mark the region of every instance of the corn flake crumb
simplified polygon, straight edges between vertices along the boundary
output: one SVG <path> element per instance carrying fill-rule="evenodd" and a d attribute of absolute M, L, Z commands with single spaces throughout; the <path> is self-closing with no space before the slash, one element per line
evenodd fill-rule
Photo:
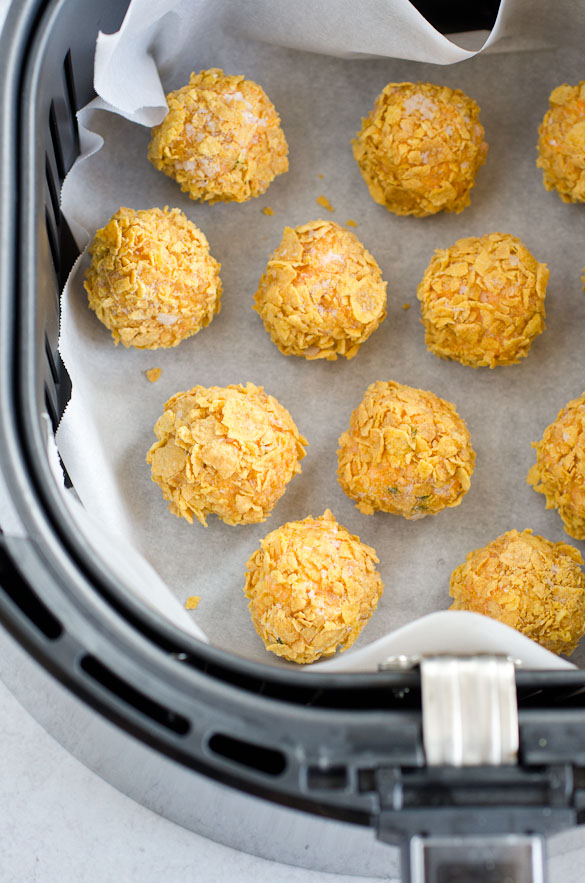
<path fill-rule="evenodd" d="M 475 456 L 467 427 L 453 405 L 432 393 L 393 382 L 377 381 L 368 388 L 361 403 L 351 416 L 349 429 L 339 439 L 338 462 L 338 480 L 345 493 L 356 502 L 357 508 L 364 514 L 372 514 L 377 510 L 400 515 L 411 521 L 435 514 L 447 507 L 458 506 L 469 489 L 475 462 Z"/>
<path fill-rule="evenodd" d="M 352 645 L 376 608 L 383 591 L 383 583 L 375 567 L 378 562 L 375 550 L 362 542 L 337 523 L 332 513 L 328 510 L 321 516 L 288 523 L 268 534 L 261 542 L 261 547 L 248 560 L 245 589 L 253 624 L 268 650 L 290 661 L 305 664 L 332 655 L 339 649 L 344 650 Z"/>
<path fill-rule="evenodd" d="M 535 444 L 537 461 L 529 471 L 527 481 L 536 491 L 545 495 L 547 509 L 556 508 L 564 524 L 565 530 L 571 537 L 580 540 L 585 540 L 585 394 L 569 402 L 559 413 L 555 421 L 546 428 L 540 442 Z"/>
<path fill-rule="evenodd" d="M 200 596 L 193 595 L 188 597 L 185 603 L 185 610 L 195 610 L 199 604 L 200 600 L 201 600 Z"/>
<path fill-rule="evenodd" d="M 404 311 L 409 310 L 411 306 L 410 303 L 403 303 L 402 308 Z"/>
<path fill-rule="evenodd" d="M 545 115 L 539 130 L 538 153 L 537 166 L 543 170 L 543 181 L 545 189 L 549 191 L 556 189 L 562 200 L 567 203 L 585 202 L 585 80 L 574 86 L 564 84 L 554 89 L 549 97 L 549 109 Z"/>
<path fill-rule="evenodd" d="M 317 197 L 316 201 L 318 205 L 332 212 L 335 210 L 329 201 L 323 194 Z"/>
<path fill-rule="evenodd" d="M 353 153 L 374 201 L 396 214 L 423 217 L 442 211 L 461 212 L 470 202 L 470 191 L 474 184 L 477 171 L 485 162 L 487 150 L 477 104 L 460 90 L 421 82 L 415 83 L 389 83 L 376 100 L 374 109 L 362 122 L 362 128 L 353 143 Z"/>
<path fill-rule="evenodd" d="M 274 178 L 288 170 L 288 146 L 280 125 L 280 117 L 261 86 L 241 76 L 227 76 L 219 68 L 192 73 L 188 84 L 166 96 L 169 111 L 162 123 L 152 129 L 152 137 L 148 150 L 148 158 L 156 168 L 177 181 L 190 198 L 207 202 L 230 201 L 242 202 L 264 193 Z"/>
<path fill-rule="evenodd" d="M 545 329 L 545 296 L 549 273 L 546 265 L 537 261 L 519 239 L 508 234 L 493 233 L 484 236 L 459 239 L 450 249 L 437 249 L 417 290 L 425 332 L 427 348 L 441 358 L 453 359 L 473 367 L 507 365 L 516 363 L 527 355 L 533 339 Z"/>
<path fill-rule="evenodd" d="M 152 368 L 145 372 L 146 376 L 150 383 L 156 383 L 160 378 L 162 372 L 160 368 Z"/>
<path fill-rule="evenodd" d="M 353 228 L 357 227 L 357 222 L 353 219 L 349 219 L 344 223 L 349 227 L 353 227 Z"/>
<path fill-rule="evenodd" d="M 451 610 L 468 610 L 494 618 L 516 629 L 554 653 L 572 653 L 585 630 L 585 576 L 581 568 L 583 558 L 578 550 L 562 542 L 553 543 L 527 530 L 521 533 L 512 530 L 467 555 L 465 562 L 455 569 L 450 579 L 450 593 L 454 600 Z"/>
<path fill-rule="evenodd" d="M 219 275 L 220 265 L 210 254 L 207 238 L 179 209 L 154 209 L 139 211 L 122 207 L 113 216 L 105 227 L 97 231 L 88 253 L 93 257 L 84 282 L 90 308 L 110 331 L 115 342 L 141 349 L 152 349 L 174 347 L 209 324 L 219 311 L 222 287 Z"/>
<path fill-rule="evenodd" d="M 262 213 L 266 215 L 267 216 L 273 216 L 274 214 L 273 210 L 270 206 L 266 206 L 262 209 Z"/>
<path fill-rule="evenodd" d="M 146 459 L 151 466 L 153 480 L 159 485 L 172 513 L 192 523 L 194 516 L 206 527 L 206 516 L 213 512 L 228 525 L 259 523 L 264 521 L 285 491 L 288 482 L 301 470 L 299 461 L 304 457 L 307 441 L 299 433 L 289 412 L 274 398 L 249 382 L 246 386 L 210 387 L 197 386 L 186 392 L 179 392 L 166 402 L 164 413 L 153 428 L 158 439 L 149 450 Z"/>
<path fill-rule="evenodd" d="M 386 283 L 382 280 L 379 266 L 354 233 L 333 222 L 318 220 L 296 228 L 285 227 L 282 243 L 271 255 L 255 296 L 255 307 L 273 341 L 283 354 L 302 356 L 306 358 L 336 360 L 339 354 L 349 359 L 356 355 L 361 344 L 367 340 L 386 316 Z"/>

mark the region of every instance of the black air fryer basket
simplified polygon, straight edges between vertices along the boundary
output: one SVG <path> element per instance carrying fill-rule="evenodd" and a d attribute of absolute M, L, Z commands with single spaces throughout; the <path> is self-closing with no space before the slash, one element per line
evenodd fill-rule
<path fill-rule="evenodd" d="M 93 97 L 93 57 L 97 31 L 112 32 L 120 26 L 127 4 L 122 0 L 23 0 L 13 4 L 0 43 L 1 123 L 0 398 L 0 492 L 3 502 L 0 536 L 0 616 L 11 637 L 87 707 L 109 721 L 134 744 L 172 762 L 185 778 L 192 773 L 270 802 L 328 819 L 352 823 L 349 832 L 370 829 L 382 842 L 403 846 L 403 874 L 419 881 L 455 881 L 471 879 L 491 882 L 537 880 L 542 838 L 585 821 L 585 673 L 576 669 L 547 672 L 515 671 L 513 661 L 499 658 L 392 660 L 377 674 L 303 675 L 243 661 L 192 639 L 155 615 L 126 592 L 104 562 L 85 546 L 56 486 L 46 451 L 46 414 L 55 428 L 70 394 L 70 383 L 57 350 L 60 292 L 78 252 L 59 205 L 60 187 L 80 150 L 75 112 Z"/>

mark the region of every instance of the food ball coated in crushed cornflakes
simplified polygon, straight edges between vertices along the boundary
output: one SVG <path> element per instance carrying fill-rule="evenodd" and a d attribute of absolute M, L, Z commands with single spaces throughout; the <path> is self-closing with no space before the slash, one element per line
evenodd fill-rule
<path fill-rule="evenodd" d="M 241 76 L 228 76 L 220 69 L 211 69 L 192 75 L 187 85 L 167 95 L 168 113 L 161 124 L 153 128 L 147 156 L 156 168 L 177 181 L 190 198 L 207 202 L 230 201 L 242 202 L 264 193 L 274 178 L 288 170 L 288 146 L 280 124 L 280 118 L 261 86 Z"/>
<path fill-rule="evenodd" d="M 549 108 L 539 129 L 538 153 L 537 166 L 543 170 L 543 181 L 545 189 L 549 191 L 556 189 L 562 200 L 568 203 L 585 201 L 585 81 L 581 81 L 578 85 L 573 86 L 564 84 L 554 89 L 549 98 Z"/>
<path fill-rule="evenodd" d="M 340 436 L 338 455 L 338 478 L 343 491 L 357 503 L 357 508 L 366 515 L 380 510 L 413 520 L 437 513 L 446 507 L 458 506 L 468 489 L 476 458 L 467 428 L 453 405 L 432 393 L 393 382 L 377 381 L 368 388 L 361 403 L 351 416 L 349 430 Z"/>
<path fill-rule="evenodd" d="M 519 239 L 508 234 L 494 233 L 488 235 L 460 239 L 450 248 L 436 250 L 419 286 L 417 296 L 420 301 L 427 348 L 439 357 L 453 359 L 471 367 L 506 365 L 515 363 L 528 352 L 533 339 L 544 330 L 546 288 L 549 272 L 545 264 L 538 263 Z"/>
<path fill-rule="evenodd" d="M 146 458 L 152 469 L 152 479 L 159 484 L 173 514 L 192 522 L 194 516 L 205 526 L 207 514 L 214 513 L 228 525 L 259 523 L 264 521 L 284 492 L 290 479 L 301 471 L 299 462 L 305 455 L 306 440 L 300 435 L 290 413 L 275 399 L 260 388 L 248 382 L 247 386 L 208 387 L 197 386 L 186 392 L 179 392 L 166 402 L 164 412 L 153 428 L 158 439 L 149 450 Z"/>
<path fill-rule="evenodd" d="M 175 346 L 210 323 L 215 314 L 219 312 L 222 287 L 219 275 L 220 265 L 210 254 L 207 238 L 179 209 L 154 209 L 139 211 L 122 207 L 113 216 L 105 227 L 97 231 L 88 253 L 93 257 L 84 282 L 90 306 L 102 323 L 109 329 L 116 344 L 143 349 L 167 348 Z"/>
<path fill-rule="evenodd" d="M 337 523 L 332 513 L 327 509 L 322 516 L 288 523 L 268 534 L 261 542 L 261 547 L 248 560 L 245 590 L 253 623 L 267 650 L 295 663 L 311 663 L 320 658 L 329 656 L 352 645 L 376 608 L 383 591 L 383 583 L 375 567 L 378 560 L 374 549 L 366 545 Z"/>
<path fill-rule="evenodd" d="M 370 115 L 362 120 L 362 127 L 353 143 L 353 152 L 373 199 L 396 214 L 423 217 L 442 211 L 459 213 L 470 203 L 470 191 L 474 184 L 477 171 L 485 161 L 488 147 L 484 139 L 484 129 L 479 121 L 479 106 L 462 91 L 432 84 L 420 83 L 389 83 L 378 97 Z"/>
<path fill-rule="evenodd" d="M 494 618 L 514 628 L 554 653 L 571 654 L 585 631 L 585 576 L 580 566 L 584 562 L 580 552 L 567 544 L 551 542 L 526 530 L 522 533 L 512 530 L 467 555 L 466 561 L 454 570 L 450 583 L 450 593 L 454 600 L 452 610 L 468 610 Z"/>
<path fill-rule="evenodd" d="M 294 228 L 286 227 L 282 242 L 271 255 L 255 296 L 255 308 L 272 340 L 283 354 L 302 356 L 310 360 L 319 359 L 335 360 L 340 354 L 349 359 L 356 355 L 361 344 L 366 341 L 386 316 L 386 284 L 382 279 L 379 266 L 354 233 L 334 222 L 319 220 Z"/>
<path fill-rule="evenodd" d="M 527 481 L 536 491 L 545 495 L 547 509 L 556 508 L 563 521 L 566 532 L 572 537 L 579 540 L 585 539 L 585 393 L 570 402 L 559 413 L 555 421 L 546 428 L 540 442 L 534 444 L 538 460 L 529 471 Z"/>

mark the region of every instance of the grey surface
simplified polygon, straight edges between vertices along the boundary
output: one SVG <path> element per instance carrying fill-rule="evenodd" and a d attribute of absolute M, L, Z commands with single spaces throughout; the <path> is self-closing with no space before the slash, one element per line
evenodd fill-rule
<path fill-rule="evenodd" d="M 106 883 L 110 881 L 150 883 L 181 883 L 192 880 L 221 883 L 234 880 L 279 883 L 352 883 L 357 879 L 298 869 L 246 855 L 190 832 L 144 808 L 123 795 L 85 768 L 44 731 L 24 710 L 4 685 L 0 684 L 0 843 L 0 878 L 3 883 L 66 883 L 73 880 L 88 883 Z"/>

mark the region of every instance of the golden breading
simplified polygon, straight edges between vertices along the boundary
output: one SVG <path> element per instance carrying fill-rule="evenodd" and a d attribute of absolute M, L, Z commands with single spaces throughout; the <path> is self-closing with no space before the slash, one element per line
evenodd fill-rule
<path fill-rule="evenodd" d="M 559 413 L 555 421 L 545 429 L 542 439 L 539 443 L 533 443 L 537 453 L 537 460 L 528 473 L 527 481 L 536 491 L 545 495 L 547 509 L 556 508 L 562 518 L 566 532 L 572 537 L 579 540 L 585 539 L 585 393 L 579 397 L 569 402 Z"/>
<path fill-rule="evenodd" d="M 222 287 L 219 275 L 220 265 L 210 254 L 207 238 L 179 209 L 154 209 L 139 211 L 122 207 L 113 216 L 105 227 L 98 230 L 88 253 L 93 257 L 84 282 L 90 308 L 95 311 L 98 318 L 111 332 L 115 343 L 142 349 L 172 348 L 208 325 L 219 310 Z"/>
<path fill-rule="evenodd" d="M 338 649 L 344 650 L 352 645 L 376 608 L 383 591 L 383 583 L 375 567 L 378 560 L 374 549 L 366 545 L 337 523 L 332 513 L 327 509 L 322 516 L 288 523 L 268 534 L 248 561 L 245 590 L 253 623 L 268 650 L 295 663 L 311 663 L 320 658 L 333 655 Z"/>
<path fill-rule="evenodd" d="M 545 264 L 538 263 L 519 239 L 508 234 L 493 233 L 488 235 L 460 239 L 450 248 L 436 250 L 419 286 L 417 296 L 420 301 L 427 348 L 439 357 L 452 359 L 473 367 L 513 364 L 528 353 L 532 340 L 545 329 L 545 295 L 549 272 Z"/>
<path fill-rule="evenodd" d="M 568 203 L 585 201 L 585 81 L 581 81 L 577 86 L 564 84 L 554 89 L 549 97 L 549 108 L 539 129 L 538 156 L 537 164 L 543 171 L 543 181 L 545 189 L 549 191 L 556 189 L 563 201 Z"/>
<path fill-rule="evenodd" d="M 353 143 L 353 151 L 373 200 L 396 214 L 423 217 L 442 211 L 459 213 L 470 203 L 470 191 L 474 184 L 477 171 L 485 161 L 488 147 L 484 139 L 484 130 L 479 121 L 479 106 L 461 90 L 421 82 L 417 83 L 389 83 L 378 97 L 371 115 L 362 119 L 362 128 Z"/>
<path fill-rule="evenodd" d="M 284 492 L 290 479 L 301 471 L 299 461 L 304 457 L 307 441 L 300 435 L 290 414 L 275 398 L 248 382 L 247 386 L 209 387 L 197 386 L 186 392 L 177 393 L 166 403 L 164 412 L 153 429 L 159 440 L 149 449 L 146 459 L 151 466 L 153 481 L 158 483 L 172 513 L 193 522 L 193 515 L 206 527 L 206 516 L 213 512 L 228 525 L 259 523 L 264 521 Z"/>
<path fill-rule="evenodd" d="M 255 306 L 272 340 L 283 354 L 302 356 L 310 360 L 321 359 L 336 360 L 339 354 L 351 359 L 386 316 L 386 284 L 382 279 L 379 266 L 354 233 L 334 222 L 317 220 L 295 228 L 285 227 L 282 242 L 271 255 L 255 296 Z"/>
<path fill-rule="evenodd" d="M 368 388 L 361 403 L 351 416 L 349 430 L 340 437 L 338 455 L 338 478 L 343 491 L 357 503 L 357 508 L 366 515 L 380 510 L 415 520 L 459 504 L 469 488 L 475 460 L 468 430 L 452 404 L 430 392 L 402 385 L 398 383 L 377 381 Z"/>
<path fill-rule="evenodd" d="M 567 544 L 551 542 L 526 530 L 522 533 L 512 530 L 467 555 L 466 561 L 454 570 L 450 583 L 450 593 L 454 600 L 452 610 L 468 610 L 494 618 L 516 629 L 554 653 L 571 654 L 585 631 L 585 576 L 580 566 L 584 562 L 580 552 Z"/>
<path fill-rule="evenodd" d="M 153 128 L 147 156 L 156 168 L 177 181 L 190 198 L 207 202 L 230 201 L 243 202 L 264 193 L 275 176 L 288 171 L 288 146 L 280 125 L 280 118 L 261 86 L 241 76 L 227 76 L 218 68 L 191 74 L 187 85 L 167 95 L 168 114 L 160 125 Z"/>

